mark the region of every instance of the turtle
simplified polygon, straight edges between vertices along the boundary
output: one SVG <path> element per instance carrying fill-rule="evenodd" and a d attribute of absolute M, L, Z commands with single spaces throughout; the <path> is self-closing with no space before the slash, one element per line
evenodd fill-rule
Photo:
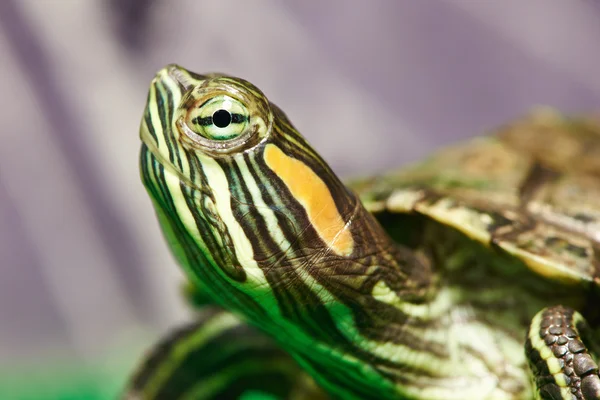
<path fill-rule="evenodd" d="M 600 336 L 600 125 L 593 115 L 568 116 L 543 106 L 494 130 L 440 150 L 424 160 L 399 169 L 343 182 L 276 105 L 249 81 L 224 74 L 197 74 L 173 63 L 160 70 L 151 83 L 140 130 L 140 175 L 154 206 L 162 231 L 187 280 L 184 292 L 196 311 L 194 321 L 172 331 L 145 354 L 124 390 L 123 399 L 415 399 L 420 400 L 491 399 L 600 399 L 598 360 Z"/>

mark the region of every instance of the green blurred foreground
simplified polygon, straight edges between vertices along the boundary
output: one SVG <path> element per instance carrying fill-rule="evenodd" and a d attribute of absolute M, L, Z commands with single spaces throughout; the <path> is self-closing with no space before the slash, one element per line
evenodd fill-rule
<path fill-rule="evenodd" d="M 4 366 L 0 369 L 0 400 L 117 400 L 131 370 L 132 363 L 130 359 L 126 362 L 121 361 L 117 363 L 109 362 L 104 366 L 92 367 L 70 366 L 63 362 L 57 363 L 50 363 L 45 366 L 11 368 Z M 254 393 L 244 396 L 241 400 L 278 400 L 272 396 L 260 393 Z"/>
<path fill-rule="evenodd" d="M 67 352 L 60 348 L 48 347 L 48 353 L 38 355 L 34 358 L 20 359 L 0 359 L 0 400 L 115 400 L 124 387 L 138 359 L 156 339 L 157 334 L 141 329 L 134 329 L 126 336 L 117 335 L 113 343 L 108 346 L 92 350 L 96 355 L 88 354 L 86 359 L 66 356 Z"/>
<path fill-rule="evenodd" d="M 101 369 L 66 367 L 55 364 L 49 364 L 44 367 L 39 367 L 26 369 L 22 368 L 10 371 L 3 370 L 0 377 L 0 399 L 7 400 L 96 400 L 116 399 L 125 382 L 125 370 L 108 373 Z"/>

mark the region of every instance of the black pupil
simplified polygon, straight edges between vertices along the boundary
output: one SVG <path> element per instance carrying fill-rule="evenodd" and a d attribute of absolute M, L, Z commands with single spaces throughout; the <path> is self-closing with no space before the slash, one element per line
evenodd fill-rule
<path fill-rule="evenodd" d="M 227 110 L 221 109 L 214 113 L 212 117 L 214 125 L 215 125 L 220 128 L 224 128 L 228 126 L 232 121 L 232 116 Z"/>

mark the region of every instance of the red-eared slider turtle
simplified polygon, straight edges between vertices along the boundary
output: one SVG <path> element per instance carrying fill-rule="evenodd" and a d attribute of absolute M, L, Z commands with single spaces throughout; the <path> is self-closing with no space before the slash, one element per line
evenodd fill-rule
<path fill-rule="evenodd" d="M 172 250 L 194 288 L 191 295 L 199 309 L 198 320 L 170 335 L 151 352 L 129 383 L 125 396 L 134 399 L 315 398 L 319 396 L 341 399 L 600 399 L 600 381 L 596 356 L 599 345 L 600 255 L 600 126 L 590 118 L 568 118 L 545 108 L 483 137 L 446 149 L 411 167 L 345 185 L 285 117 L 255 86 L 241 79 L 216 74 L 198 75 L 173 64 L 160 71 L 152 82 L 141 127 L 141 174 Z M 335 129 L 335 116 L 323 123 Z"/>

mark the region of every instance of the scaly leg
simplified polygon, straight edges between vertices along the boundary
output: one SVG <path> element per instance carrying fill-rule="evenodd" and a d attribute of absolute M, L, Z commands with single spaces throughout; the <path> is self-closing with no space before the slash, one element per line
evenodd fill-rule
<path fill-rule="evenodd" d="M 528 333 L 525 347 L 529 365 L 533 373 L 536 399 L 551 400 L 595 400 L 600 399 L 600 378 L 598 374 L 598 365 L 587 348 L 591 348 L 589 327 L 581 314 L 569 308 L 561 306 L 554 306 L 543 309 L 533 319 Z"/>

